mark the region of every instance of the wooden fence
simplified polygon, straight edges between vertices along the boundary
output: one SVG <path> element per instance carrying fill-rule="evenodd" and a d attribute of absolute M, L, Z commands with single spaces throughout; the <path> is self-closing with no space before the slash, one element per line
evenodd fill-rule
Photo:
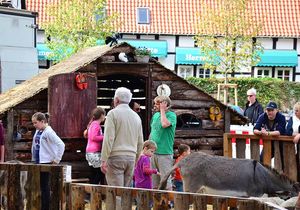
<path fill-rule="evenodd" d="M 1 202 L 1 207 L 11 210 L 23 210 L 22 206 L 26 206 L 26 210 L 37 210 L 41 209 L 40 172 L 49 172 L 50 176 L 50 181 L 49 181 L 51 193 L 50 201 L 50 210 L 58 210 L 63 208 L 64 195 L 63 190 L 63 165 L 30 164 L 10 163 L 0 163 L 1 181 L 1 193 L 0 191 L 1 198 L 7 199 L 7 206 L 3 206 L 4 202 Z M 22 196 L 22 191 L 26 193 Z M 26 203 L 23 201 L 26 200 Z"/>
<path fill-rule="evenodd" d="M 2 176 L 1 181 L 6 181 L 5 185 L 1 186 L 1 196 L 6 196 L 8 200 L 6 208 L 1 204 L 1 209 L 18 210 L 28 209 L 26 210 L 37 210 L 41 209 L 40 192 L 40 172 L 50 172 L 51 199 L 50 210 L 100 210 L 104 209 L 109 210 L 131 210 L 136 208 L 144 210 L 149 210 L 152 204 L 154 210 L 164 210 L 169 209 L 168 205 L 172 200 L 175 210 L 187 210 L 191 209 L 198 210 L 228 210 L 228 207 L 235 207 L 239 210 L 269 210 L 273 209 L 272 205 L 263 203 L 256 200 L 238 198 L 236 197 L 216 196 L 201 194 L 154 190 L 131 188 L 72 183 L 63 183 L 63 166 L 57 165 L 16 164 L 12 163 L 2 163 L 0 166 L 0 173 L 7 173 Z M 25 172 L 27 175 L 27 180 L 25 187 L 21 180 Z M 21 194 L 23 186 L 26 192 L 25 198 Z M 90 194 L 90 201 L 86 202 L 87 194 Z M 122 207 L 118 209 L 118 201 L 120 201 Z M 139 200 L 136 204 L 135 200 Z"/>
<path fill-rule="evenodd" d="M 251 135 L 245 134 L 235 134 L 225 133 L 224 136 L 223 146 L 223 150 L 224 156 L 232 157 L 232 140 L 235 139 L 236 141 L 236 150 L 237 158 L 245 158 L 246 139 L 250 139 L 250 149 L 251 159 L 260 160 L 260 150 L 259 141 L 262 140 L 263 142 L 263 163 L 270 166 L 271 165 L 272 151 L 272 143 L 274 146 L 274 168 L 281 172 L 285 174 L 291 179 L 295 181 L 299 180 L 299 167 L 297 163 L 300 156 L 295 154 L 295 145 L 293 142 L 293 137 L 289 136 L 280 136 L 276 137 L 266 136 Z M 280 151 L 279 143 L 283 144 L 283 149 L 284 150 Z M 284 168 L 282 165 L 283 162 Z"/>
<path fill-rule="evenodd" d="M 223 197 L 204 194 L 190 193 L 186 193 L 170 191 L 153 190 L 121 187 L 106 186 L 102 185 L 78 184 L 73 183 L 68 185 L 71 193 L 68 198 L 69 203 L 68 205 L 71 210 L 82 210 L 86 209 L 95 210 L 100 210 L 104 209 L 109 210 L 132 210 L 136 208 L 144 210 L 169 210 L 168 204 L 172 201 L 174 204 L 174 210 L 187 210 L 191 209 L 196 210 L 205 210 L 209 209 L 214 210 L 228 210 L 228 207 L 235 207 L 239 210 L 269 210 L 274 209 L 272 205 L 263 203 L 256 200 L 222 196 Z M 90 201 L 88 204 L 85 199 L 88 192 L 90 195 Z M 119 198 L 121 207 L 118 208 L 118 200 Z M 135 199 L 140 202 L 134 203 Z"/>

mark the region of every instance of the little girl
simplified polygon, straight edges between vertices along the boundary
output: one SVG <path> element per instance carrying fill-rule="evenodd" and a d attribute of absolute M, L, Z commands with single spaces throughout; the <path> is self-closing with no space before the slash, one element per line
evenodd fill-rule
<path fill-rule="evenodd" d="M 65 148 L 65 144 L 58 136 L 52 128 L 48 125 L 48 121 L 49 115 L 41 113 L 42 112 L 38 112 L 32 115 L 32 122 L 36 130 L 33 138 L 32 147 L 32 160 L 37 164 L 57 164 L 61 161 Z M 50 189 L 49 180 L 50 182 L 49 172 L 41 172 L 40 175 L 41 200 L 41 209 L 46 210 L 50 209 Z"/>
<path fill-rule="evenodd" d="M 157 147 L 155 142 L 148 140 L 144 142 L 143 146 L 143 150 L 137 162 L 134 172 L 135 183 L 135 187 L 139 188 L 152 189 L 152 180 L 151 175 L 154 174 L 160 175 L 160 173 L 156 170 L 158 169 L 151 169 L 150 159 L 154 153 Z"/>
<path fill-rule="evenodd" d="M 90 183 L 93 184 L 102 184 L 102 185 L 106 183 L 105 179 L 105 175 L 101 172 L 100 167 L 100 163 L 103 138 L 103 133 L 100 124 L 102 122 L 105 120 L 105 111 L 102 107 L 97 107 L 92 111 L 91 118 L 90 122 L 88 126 L 88 142 L 86 148 L 86 159 L 90 167 L 91 172 Z"/>

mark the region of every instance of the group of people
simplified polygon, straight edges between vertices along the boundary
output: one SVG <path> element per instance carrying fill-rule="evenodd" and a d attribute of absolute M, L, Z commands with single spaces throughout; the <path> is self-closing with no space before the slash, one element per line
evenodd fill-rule
<path fill-rule="evenodd" d="M 158 187 L 160 180 L 174 165 L 173 157 L 174 153 L 173 148 L 177 118 L 175 113 L 170 109 L 171 105 L 171 101 L 169 97 L 165 96 L 157 96 L 154 100 L 154 114 L 151 120 L 150 127 L 151 131 L 148 140 L 144 141 L 142 122 L 138 114 L 140 110 L 140 105 L 132 100 L 132 94 L 128 88 L 120 87 L 115 92 L 113 104 L 106 117 L 103 109 L 99 107 L 93 111 L 91 120 L 88 126 L 88 142 L 86 150 L 86 158 L 91 168 L 92 172 L 91 183 L 96 184 L 106 184 L 114 186 L 123 186 L 127 187 L 134 186 L 138 188 L 146 188 L 150 189 Z M 178 170 L 174 178 L 174 185 L 178 191 L 182 190 L 182 179 Z M 186 145 L 180 145 L 179 148 L 180 159 L 190 153 L 190 148 Z M 173 185 L 170 178 L 168 182 L 167 189 L 171 190 Z M 105 118 L 104 127 L 105 129 L 103 133 L 100 124 Z M 106 182 L 103 181 L 104 176 Z"/>
<path fill-rule="evenodd" d="M 293 114 L 287 122 L 285 116 L 279 112 L 277 104 L 275 102 L 271 101 L 266 105 L 265 112 L 262 106 L 256 98 L 256 89 L 252 88 L 247 91 L 247 95 L 248 101 L 245 108 L 244 115 L 249 118 L 250 122 L 254 125 L 253 133 L 256 135 L 269 136 L 274 136 L 285 135 L 294 136 L 293 142 L 296 144 L 299 142 L 300 136 L 300 102 L 296 103 L 293 108 Z M 281 141 L 279 144 L 279 148 L 281 156 L 281 161 L 283 156 L 283 145 Z M 274 143 L 272 143 L 272 158 L 274 155 Z M 263 152 L 261 158 L 261 160 L 263 156 Z M 283 160 L 282 165 L 283 167 Z"/>

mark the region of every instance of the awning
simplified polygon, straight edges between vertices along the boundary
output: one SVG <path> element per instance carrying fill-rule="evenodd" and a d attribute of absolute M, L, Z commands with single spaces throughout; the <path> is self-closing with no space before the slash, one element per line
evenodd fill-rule
<path fill-rule="evenodd" d="M 167 55 L 167 50 L 168 48 L 167 41 L 157 40 L 153 41 L 143 40 L 131 40 L 121 39 L 123 40 L 119 40 L 119 42 L 126 42 L 131 45 L 137 48 L 140 47 L 145 47 L 151 51 L 151 56 L 154 57 L 166 57 Z"/>
<path fill-rule="evenodd" d="M 38 60 L 48 60 L 47 56 L 49 56 L 52 52 L 47 46 L 47 45 L 43 43 L 39 43 L 37 44 Z"/>
<path fill-rule="evenodd" d="M 294 67 L 298 65 L 298 60 L 297 51 L 295 50 L 264 50 L 263 54 L 261 55 L 261 59 L 257 66 L 277 66 Z"/>
<path fill-rule="evenodd" d="M 44 43 L 37 43 L 37 47 L 35 48 L 37 48 L 38 56 L 38 60 L 49 60 L 49 57 L 48 57 L 52 52 L 52 50 L 48 48 L 46 44 Z M 100 39 L 96 41 L 96 44 L 99 45 L 104 45 L 105 43 L 105 41 L 101 39 Z M 73 49 L 69 49 L 67 50 L 71 50 Z M 54 58 L 51 59 L 54 60 Z"/>
<path fill-rule="evenodd" d="M 204 64 L 203 59 L 201 55 L 201 53 L 200 48 L 196 48 L 180 47 L 176 47 L 176 64 L 182 64 L 195 65 Z"/>

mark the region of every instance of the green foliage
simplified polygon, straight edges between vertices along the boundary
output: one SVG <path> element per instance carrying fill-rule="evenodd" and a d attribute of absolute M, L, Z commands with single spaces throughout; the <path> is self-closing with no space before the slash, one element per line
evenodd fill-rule
<path fill-rule="evenodd" d="M 230 78 L 228 82 L 238 85 L 238 105 L 242 108 L 244 108 L 247 101 L 247 90 L 253 87 L 257 90 L 257 98 L 260 103 L 265 107 L 269 101 L 275 101 L 279 106 L 282 111 L 286 112 L 292 109 L 294 104 L 298 101 L 300 101 L 300 83 L 293 82 L 289 82 L 277 79 L 271 78 Z M 217 93 L 217 85 L 220 83 L 224 83 L 224 79 L 208 78 L 204 79 L 191 77 L 187 79 L 191 83 L 209 94 L 216 97 Z M 234 98 L 234 93 L 232 89 L 231 89 L 229 94 L 230 98 Z"/>
<path fill-rule="evenodd" d="M 258 21 L 253 18 L 249 9 L 249 0 L 216 0 L 214 4 L 207 4 L 205 0 L 200 0 L 202 6 L 198 16 L 197 33 L 195 36 L 196 43 L 201 50 L 201 55 L 203 56 L 204 68 L 213 70 L 213 71 L 217 70 L 223 73 L 226 79 L 228 74 L 239 71 L 246 68 L 250 68 L 250 66 L 255 66 L 259 61 L 263 48 L 260 42 L 253 42 L 253 38 L 257 36 L 258 32 L 261 30 L 261 26 Z"/>
<path fill-rule="evenodd" d="M 151 53 L 151 52 L 148 48 L 144 47 L 139 47 L 135 49 L 135 55 L 140 56 L 144 56 L 149 55 L 150 57 Z"/>
<path fill-rule="evenodd" d="M 51 38 L 47 41 L 47 45 L 53 52 L 50 57 L 58 62 L 68 57 L 84 48 L 95 46 L 97 40 L 102 40 L 111 35 L 115 29 L 114 27 L 117 16 L 116 14 L 110 15 L 108 18 L 105 14 L 105 10 L 106 0 L 69 0 L 67 1 L 62 1 L 58 4 L 50 4 L 47 8 L 47 13 L 51 16 L 51 20 L 43 24 L 42 26 L 45 30 L 46 36 Z"/>

